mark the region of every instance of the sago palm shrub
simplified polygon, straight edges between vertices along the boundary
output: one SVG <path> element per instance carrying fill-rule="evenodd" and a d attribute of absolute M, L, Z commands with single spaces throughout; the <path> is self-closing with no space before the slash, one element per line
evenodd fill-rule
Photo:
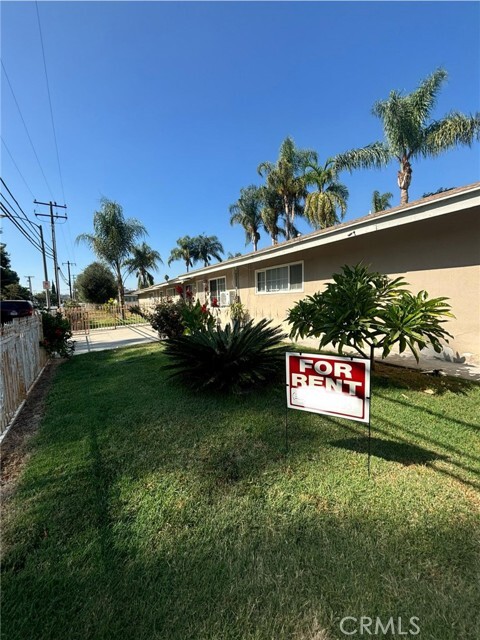
<path fill-rule="evenodd" d="M 164 368 L 174 371 L 171 377 L 180 380 L 192 389 L 198 391 L 203 390 L 238 393 L 260 386 L 266 385 L 276 379 L 283 368 L 285 348 L 280 343 L 286 336 L 280 327 L 270 326 L 272 321 L 263 319 L 256 324 L 251 319 L 243 326 L 237 322 L 221 327 L 208 327 L 204 330 L 170 339 L 165 346 L 165 352 L 170 361 Z"/>

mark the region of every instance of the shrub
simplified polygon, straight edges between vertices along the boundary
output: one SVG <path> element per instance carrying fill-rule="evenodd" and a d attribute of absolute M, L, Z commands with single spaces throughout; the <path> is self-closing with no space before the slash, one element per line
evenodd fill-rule
<path fill-rule="evenodd" d="M 254 325 L 252 319 L 242 327 L 239 323 L 227 324 L 225 328 L 208 326 L 205 330 L 173 338 L 166 345 L 165 351 L 171 362 L 164 368 L 173 370 L 172 377 L 177 378 L 194 390 L 211 390 L 217 392 L 241 392 L 260 385 L 265 385 L 275 380 L 284 366 L 284 356 L 285 350 L 281 343 L 285 336 L 280 327 L 269 327 L 271 322 L 264 319 Z"/>
<path fill-rule="evenodd" d="M 162 301 L 156 306 L 154 311 L 149 317 L 150 325 L 161 334 L 170 339 L 175 337 L 179 337 L 185 333 L 189 334 L 206 329 L 215 325 L 215 320 L 206 305 L 202 305 L 199 301 L 193 302 L 191 299 L 187 300 L 180 299 L 174 302 L 170 301 Z"/>
<path fill-rule="evenodd" d="M 155 310 L 150 314 L 149 319 L 151 326 L 158 332 L 160 336 L 165 336 L 169 339 L 183 335 L 184 329 L 183 319 L 181 309 L 183 301 L 172 302 L 170 301 L 162 301 L 156 305 Z"/>
<path fill-rule="evenodd" d="M 207 329 L 208 327 L 213 328 L 216 323 L 215 319 L 205 304 L 202 305 L 198 300 L 195 303 L 186 301 L 181 307 L 181 311 L 184 328 L 184 332 L 187 334 L 191 334 L 197 331 L 201 331 Z"/>
<path fill-rule="evenodd" d="M 72 335 L 69 320 L 63 317 L 61 313 L 51 314 L 46 312 L 42 312 L 43 339 L 39 344 L 45 348 L 49 356 L 57 355 L 61 357 L 72 357 L 74 349 L 74 344 L 71 340 Z"/>
<path fill-rule="evenodd" d="M 243 325 L 248 319 L 248 312 L 245 306 L 240 302 L 235 302 L 230 305 L 229 309 L 232 322 L 237 322 Z"/>
<path fill-rule="evenodd" d="M 453 317 L 445 297 L 429 299 L 426 291 L 420 291 L 416 296 L 404 289 L 406 282 L 399 278 L 393 280 L 377 272 L 369 272 L 365 266 L 357 265 L 353 267 L 344 266 L 341 273 L 333 275 L 333 282 L 327 284 L 325 290 L 298 302 L 288 313 L 287 320 L 292 326 L 290 337 L 314 337 L 320 339 L 320 349 L 331 343 L 341 354 L 346 346 L 353 348 L 365 358 L 373 348 L 382 348 L 382 359 L 389 354 L 394 345 L 398 345 L 400 354 L 408 347 L 418 362 L 419 358 L 418 351 L 431 343 L 436 352 L 442 352 L 441 340 L 452 336 L 441 326 L 449 317 Z"/>

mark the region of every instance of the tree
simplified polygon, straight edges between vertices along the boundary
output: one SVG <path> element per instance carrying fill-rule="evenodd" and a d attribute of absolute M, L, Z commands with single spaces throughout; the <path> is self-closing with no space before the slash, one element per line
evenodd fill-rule
<path fill-rule="evenodd" d="M 252 243 L 254 251 L 257 251 L 260 234 L 259 230 L 262 224 L 260 209 L 262 200 L 260 188 L 254 185 L 249 186 L 241 189 L 239 199 L 229 207 L 230 215 L 230 225 L 239 224 L 244 228 L 246 236 L 246 245 Z"/>
<path fill-rule="evenodd" d="M 391 207 L 390 201 L 393 196 L 393 193 L 387 192 L 382 194 L 377 190 L 375 190 L 372 195 L 372 210 L 374 213 L 383 211 Z"/>
<path fill-rule="evenodd" d="M 453 317 L 445 297 L 429 299 L 426 291 L 420 291 L 416 296 L 403 288 L 408 284 L 400 278 L 392 279 L 377 272 L 370 272 L 363 264 L 352 267 L 344 266 L 341 273 L 333 274 L 333 282 L 327 284 L 325 290 L 298 302 L 288 313 L 287 321 L 292 325 L 290 337 L 312 337 L 320 339 L 319 350 L 331 344 L 342 354 L 345 348 L 353 348 L 364 357 L 373 357 L 373 348 L 382 349 L 382 358 L 386 357 L 397 344 L 401 354 L 408 347 L 418 362 L 419 358 L 418 351 L 431 343 L 436 352 L 441 352 L 442 348 L 440 341 L 450 335 L 442 325 L 448 318 Z"/>
<path fill-rule="evenodd" d="M 107 264 L 113 270 L 116 281 L 119 305 L 123 309 L 124 304 L 124 278 L 126 274 L 121 273 L 135 244 L 135 241 L 146 234 L 145 228 L 138 220 L 131 218 L 125 220 L 122 206 L 114 201 L 102 197 L 100 210 L 95 212 L 93 220 L 94 234 L 82 234 L 77 237 L 77 242 L 85 242 L 101 260 Z"/>
<path fill-rule="evenodd" d="M 50 305 L 53 306 L 58 306 L 59 303 L 58 300 L 55 283 L 51 280 L 50 295 Z"/>
<path fill-rule="evenodd" d="M 76 279 L 76 286 L 80 300 L 86 302 L 101 304 L 105 303 L 110 299 L 115 297 L 117 293 L 117 284 L 114 276 L 110 269 L 100 262 L 93 262 L 85 268 L 83 272 L 78 275 Z"/>
<path fill-rule="evenodd" d="M 221 256 L 224 252 L 223 246 L 215 235 L 210 236 L 206 236 L 202 234 L 194 238 L 194 250 L 195 256 L 194 261 L 203 261 L 205 268 L 210 264 L 210 260 L 213 258 L 221 262 L 222 258 Z"/>
<path fill-rule="evenodd" d="M 11 269 L 11 264 L 10 257 L 6 249 L 6 244 L 0 242 L 0 255 L 1 277 L 1 292 L 3 299 L 10 299 L 5 295 L 4 290 L 10 285 L 17 285 L 20 283 L 20 279 L 16 271 Z"/>
<path fill-rule="evenodd" d="M 266 186 L 261 187 L 261 188 L 261 196 L 262 206 L 260 214 L 263 226 L 272 239 L 272 245 L 275 246 L 278 242 L 278 237 L 281 236 L 285 237 L 285 230 L 278 224 L 283 214 L 283 202 L 281 196 L 275 191 L 270 189 Z"/>
<path fill-rule="evenodd" d="M 304 213 L 306 218 L 314 228 L 321 229 L 333 226 L 338 223 L 344 218 L 347 208 L 347 202 L 349 194 L 347 187 L 337 180 L 337 176 L 332 159 L 328 159 L 323 167 L 316 164 L 308 164 L 305 176 L 305 184 L 308 186 L 313 185 L 317 189 L 307 194 L 305 201 Z"/>
<path fill-rule="evenodd" d="M 31 300 L 32 298 L 31 294 L 29 289 L 23 286 L 18 283 L 12 283 L 2 287 L 1 298 L 5 300 Z"/>
<path fill-rule="evenodd" d="M 158 271 L 157 262 L 163 263 L 160 254 L 147 245 L 144 241 L 142 244 L 132 247 L 132 257 L 125 260 L 125 265 L 130 269 L 130 273 L 135 272 L 139 289 L 145 288 L 154 284 L 154 279 L 153 275 L 149 270 Z"/>
<path fill-rule="evenodd" d="M 180 260 L 185 262 L 187 273 L 189 272 L 189 268 L 192 266 L 195 259 L 196 252 L 195 251 L 195 244 L 194 239 L 187 235 L 177 240 L 177 247 L 171 250 L 170 256 L 167 263 L 169 267 L 172 262 Z"/>
<path fill-rule="evenodd" d="M 399 164 L 397 180 L 401 195 L 400 205 L 408 203 L 408 193 L 412 176 L 411 160 L 420 157 L 434 157 L 451 148 L 461 145 L 471 145 L 480 135 L 480 115 L 468 116 L 458 112 L 452 112 L 439 120 L 432 120 L 431 116 L 439 90 L 447 77 L 447 72 L 440 68 L 421 82 L 416 90 L 406 96 L 396 91 L 391 91 L 389 98 L 383 101 L 378 101 L 373 108 L 373 114 L 382 120 L 385 139 L 383 142 L 376 142 L 362 148 L 352 150 L 339 155 L 335 159 L 336 170 L 380 167 L 385 166 L 395 159 Z"/>
<path fill-rule="evenodd" d="M 269 190 L 276 192 L 282 198 L 285 221 L 285 231 L 287 240 L 294 237 L 293 228 L 295 216 L 303 213 L 301 202 L 307 195 L 304 178 L 304 171 L 308 163 L 317 163 L 317 156 L 314 151 L 297 149 L 292 139 L 288 136 L 282 143 L 276 163 L 264 162 L 258 166 L 257 171 L 262 177 L 266 177 L 266 184 Z"/>

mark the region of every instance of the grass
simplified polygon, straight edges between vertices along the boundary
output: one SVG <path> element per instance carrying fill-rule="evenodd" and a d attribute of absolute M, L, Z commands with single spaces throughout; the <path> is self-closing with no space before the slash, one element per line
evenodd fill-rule
<path fill-rule="evenodd" d="M 4 518 L 3 603 L 3 637 L 10 639 L 117 639 L 320 640 L 345 638 L 338 626 L 343 616 L 402 617 L 407 628 L 409 617 L 417 616 L 421 640 L 469 640 L 477 637 L 479 618 L 479 423 L 480 385 L 444 378 L 435 378 L 379 365 L 374 379 L 372 409 L 372 477 L 367 479 L 365 425 L 289 410 L 289 452 L 285 454 L 285 388 L 231 398 L 194 395 L 166 379 L 161 344 L 78 356 L 62 365 L 48 400 L 43 426 L 31 445 L 33 452 Z"/>

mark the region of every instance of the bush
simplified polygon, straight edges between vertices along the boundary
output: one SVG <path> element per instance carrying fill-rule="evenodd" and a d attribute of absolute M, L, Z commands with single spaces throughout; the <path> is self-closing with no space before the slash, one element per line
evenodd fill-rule
<path fill-rule="evenodd" d="M 199 301 L 194 302 L 181 299 L 175 302 L 169 301 L 163 301 L 156 306 L 154 311 L 149 317 L 150 324 L 159 334 L 171 339 L 182 335 L 204 330 L 209 327 L 215 326 L 215 320 L 206 305 L 201 305 Z"/>
<path fill-rule="evenodd" d="M 47 352 L 49 356 L 56 355 L 63 357 L 72 357 L 74 349 L 74 344 L 71 340 L 72 334 L 69 321 L 58 312 L 54 315 L 46 312 L 42 312 L 43 340 L 39 343 Z"/>
<path fill-rule="evenodd" d="M 202 331 L 173 338 L 166 343 L 165 352 L 171 361 L 165 368 L 174 371 L 172 377 L 177 378 L 194 390 L 211 390 L 217 392 L 241 392 L 261 385 L 265 385 L 277 379 L 278 373 L 283 370 L 285 349 L 280 343 L 285 337 L 280 327 L 269 327 L 271 322 L 264 319 L 254 325 L 252 319 L 242 327 L 239 323 L 229 324 L 224 328 L 209 326 Z"/>
<path fill-rule="evenodd" d="M 441 340 L 451 336 L 442 326 L 452 315 L 445 297 L 429 299 L 426 291 L 420 291 L 416 296 L 404 289 L 406 282 L 399 278 L 393 280 L 377 272 L 369 272 L 365 266 L 357 265 L 353 267 L 344 266 L 341 273 L 333 275 L 333 282 L 327 284 L 325 290 L 298 302 L 288 313 L 287 320 L 292 326 L 290 337 L 314 337 L 320 339 L 319 349 L 325 348 L 330 343 L 342 353 L 345 347 L 354 349 L 364 357 L 369 357 L 373 348 L 382 349 L 382 359 L 389 354 L 395 344 L 401 353 L 408 347 L 418 362 L 419 358 L 418 351 L 431 343 L 436 352 L 442 352 Z"/>
<path fill-rule="evenodd" d="M 229 307 L 230 311 L 230 315 L 233 322 L 237 322 L 241 324 L 245 324 L 248 319 L 248 312 L 245 306 L 240 302 L 234 302 Z"/>
<path fill-rule="evenodd" d="M 181 301 L 174 302 L 168 301 L 163 301 L 156 305 L 155 310 L 150 314 L 149 319 L 151 326 L 158 332 L 160 336 L 165 336 L 170 339 L 181 336 L 184 332 L 184 327 L 181 308 L 184 303 Z"/>

